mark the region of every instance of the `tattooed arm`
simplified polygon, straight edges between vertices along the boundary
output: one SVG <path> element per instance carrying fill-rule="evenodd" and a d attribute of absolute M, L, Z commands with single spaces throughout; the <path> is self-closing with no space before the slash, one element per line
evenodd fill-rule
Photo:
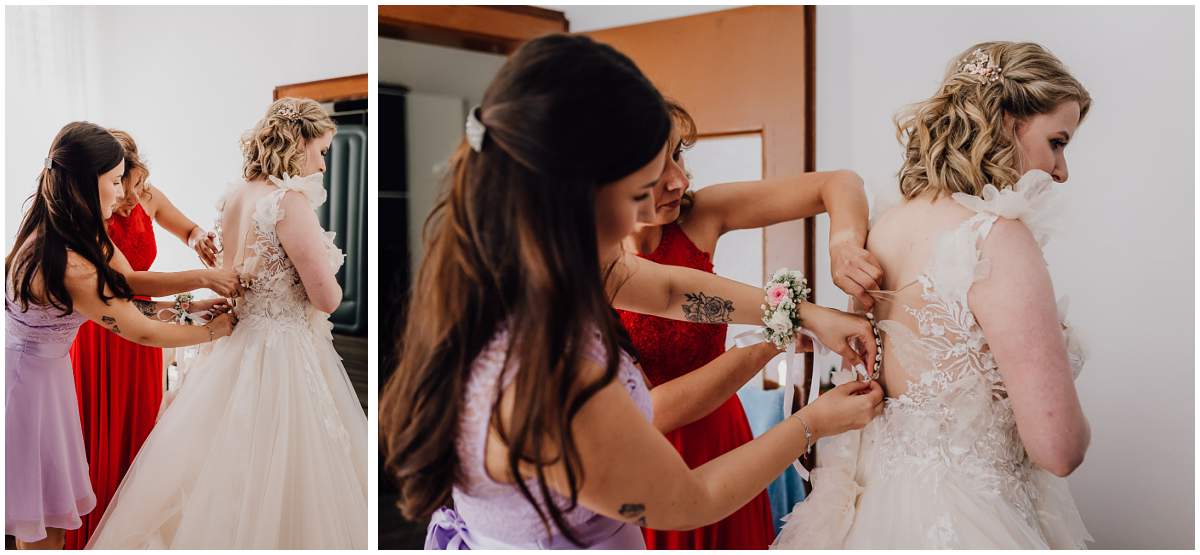
<path fill-rule="evenodd" d="M 175 300 L 161 301 L 134 299 L 129 301 L 146 317 L 156 321 L 167 322 L 174 321 L 176 314 L 170 310 L 175 308 Z M 187 303 L 182 306 L 183 310 L 189 312 L 198 312 L 209 311 L 220 313 L 228 307 L 229 301 L 224 298 L 215 298 Z"/>
<path fill-rule="evenodd" d="M 618 260 L 606 285 L 615 308 L 673 319 L 704 323 L 761 324 L 763 296 L 763 289 L 701 271 L 683 267 L 658 264 L 638 257 L 626 252 Z"/>
<path fill-rule="evenodd" d="M 882 406 L 882 389 L 874 382 L 854 382 L 838 387 L 800 410 L 801 418 L 788 418 L 763 435 L 695 469 L 690 469 L 664 435 L 643 417 L 619 379 L 607 385 L 585 403 L 571 424 L 582 467 L 583 479 L 578 491 L 580 504 L 607 517 L 655 529 L 686 530 L 716 522 L 750 501 L 806 450 L 804 423 L 810 428 L 814 439 L 862 427 Z M 489 474 L 503 477 L 508 453 L 498 438 L 487 445 Z M 569 495 L 570 487 L 561 463 L 546 468 L 547 484 L 561 494 Z M 597 365 L 583 365 L 580 380 L 584 383 L 600 378 L 604 370 Z M 512 402 L 502 403 L 502 419 L 510 413 Z M 523 468 L 524 477 L 533 477 L 533 471 Z M 511 399 L 511 387 L 506 396 Z"/>
<path fill-rule="evenodd" d="M 621 253 L 606 284 L 615 308 L 678 320 L 707 323 L 762 324 L 763 291 L 759 288 L 690 268 L 657 264 L 628 253 Z M 804 327 L 814 332 L 823 344 L 854 364 L 862 363 L 864 358 L 850 346 L 851 339 L 864 346 L 862 350 L 866 360 L 874 361 L 876 347 L 871 327 L 864 317 L 805 302 L 799 308 Z"/>
<path fill-rule="evenodd" d="M 88 261 L 73 253 L 68 253 L 68 265 L 64 280 L 75 309 L 93 321 L 128 340 L 141 344 L 164 347 L 177 347 L 197 344 L 228 335 L 232 330 L 234 320 L 232 315 L 226 314 L 220 315 L 206 326 L 182 326 L 159 322 L 147 317 L 135 303 L 125 299 L 113 298 L 104 303 L 97 294 L 97 274 L 95 268 Z"/>

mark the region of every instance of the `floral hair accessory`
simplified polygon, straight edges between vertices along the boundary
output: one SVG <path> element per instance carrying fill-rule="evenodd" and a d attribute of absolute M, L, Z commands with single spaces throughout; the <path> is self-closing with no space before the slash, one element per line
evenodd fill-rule
<path fill-rule="evenodd" d="M 301 115 L 299 110 L 292 106 L 284 105 L 278 108 L 274 111 L 274 115 L 288 121 L 294 121 L 300 118 Z"/>
<path fill-rule="evenodd" d="M 998 81 L 1001 77 L 1002 67 L 995 63 L 991 55 L 985 52 L 981 49 L 976 49 L 966 58 L 961 61 L 959 72 L 973 75 L 981 77 L 986 82 L 993 82 Z"/>

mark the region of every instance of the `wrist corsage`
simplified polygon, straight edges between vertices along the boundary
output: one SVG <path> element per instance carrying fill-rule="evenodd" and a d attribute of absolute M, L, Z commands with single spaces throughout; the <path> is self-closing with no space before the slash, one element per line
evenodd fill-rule
<path fill-rule="evenodd" d="M 784 350 L 796 343 L 802 324 L 799 312 L 799 305 L 806 301 L 811 291 L 802 272 L 783 268 L 773 274 L 765 288 L 765 303 L 760 307 L 763 309 L 764 337 L 778 348 Z"/>
<path fill-rule="evenodd" d="M 174 306 L 171 310 L 173 316 L 171 319 L 174 323 L 184 325 L 195 325 L 201 322 L 199 318 L 189 312 L 185 306 L 189 306 L 194 297 L 192 293 L 182 293 L 175 296 Z"/>

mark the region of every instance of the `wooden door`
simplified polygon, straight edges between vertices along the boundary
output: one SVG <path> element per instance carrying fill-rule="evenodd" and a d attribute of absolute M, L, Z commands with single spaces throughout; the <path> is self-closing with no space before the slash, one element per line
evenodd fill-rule
<path fill-rule="evenodd" d="M 759 153 L 760 167 L 723 168 L 720 173 L 752 179 L 793 175 L 813 170 L 813 10 L 811 6 L 754 6 L 592 31 L 583 33 L 613 46 L 630 57 L 665 95 L 680 102 L 694 116 L 701 140 L 687 161 L 696 176 L 695 187 L 703 187 L 711 182 L 697 164 L 714 165 L 713 156 L 735 160 Z M 810 277 L 813 273 L 813 222 L 811 218 L 728 235 L 721 241 L 735 244 L 744 254 L 748 247 L 760 249 L 757 256 L 749 252 L 723 271 L 719 253 L 716 261 L 717 273 L 762 286 L 770 272 L 782 267 L 802 269 Z M 811 383 L 812 361 L 806 358 L 805 385 Z M 746 265 L 758 265 L 747 272 Z"/>

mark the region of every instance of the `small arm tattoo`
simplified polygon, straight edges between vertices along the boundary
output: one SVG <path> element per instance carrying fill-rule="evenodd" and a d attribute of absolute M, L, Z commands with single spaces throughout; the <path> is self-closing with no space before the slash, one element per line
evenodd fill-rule
<path fill-rule="evenodd" d="M 625 503 L 627 504 L 622 504 L 618 512 L 625 519 L 635 522 L 639 527 L 646 527 L 645 510 L 644 504 L 636 503 Z"/>
<path fill-rule="evenodd" d="M 102 323 L 110 328 L 113 333 L 122 334 L 115 318 L 108 315 L 102 315 L 101 320 Z"/>
<path fill-rule="evenodd" d="M 731 321 L 734 308 L 732 301 L 715 296 L 706 295 L 702 292 L 695 293 L 684 293 L 685 301 L 682 306 L 685 318 L 689 321 L 699 323 L 727 323 Z"/>
<path fill-rule="evenodd" d="M 134 299 L 132 302 L 147 318 L 156 319 L 157 307 L 157 302 Z"/>

